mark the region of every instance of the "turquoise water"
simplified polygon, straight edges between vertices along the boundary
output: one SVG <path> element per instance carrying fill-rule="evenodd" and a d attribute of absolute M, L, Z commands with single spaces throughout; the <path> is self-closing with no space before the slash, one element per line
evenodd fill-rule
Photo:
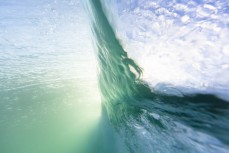
<path fill-rule="evenodd" d="M 45 1 L 33 2 L 25 1 L 20 3 L 13 0 L 1 3 L 0 37 L 0 90 L 0 152 L 11 153 L 120 153 L 195 152 L 220 152 L 225 153 L 229 151 L 228 131 L 229 127 L 229 111 L 227 78 L 226 45 L 227 27 L 221 28 L 225 35 L 219 33 L 221 43 L 215 43 L 221 47 L 222 51 L 217 53 L 194 50 L 203 47 L 201 43 L 210 45 L 210 41 L 200 38 L 196 43 L 193 53 L 185 54 L 170 48 L 174 56 L 169 53 L 163 56 L 174 59 L 182 55 L 184 61 L 173 62 L 174 67 L 168 66 L 165 61 L 155 52 L 142 56 L 148 50 L 140 45 L 143 44 L 151 49 L 147 34 L 152 35 L 147 28 L 140 27 L 145 32 L 144 37 L 139 33 L 134 36 L 139 27 L 133 27 L 140 24 L 133 24 L 131 29 L 126 29 L 121 19 L 125 18 L 127 23 L 132 22 L 132 10 L 147 8 L 140 5 L 147 4 L 148 1 L 137 2 L 91 0 L 81 1 Z M 192 58 L 194 66 L 201 66 L 198 71 L 190 69 L 188 55 Z M 211 63 L 211 59 L 215 61 L 215 67 L 203 69 L 203 73 L 199 73 L 204 65 Z M 170 39 L 170 32 L 157 38 L 160 40 Z M 194 61 L 195 57 L 200 59 L 205 52 L 206 61 Z M 162 2 L 156 1 L 148 6 L 160 6 Z M 160 62 L 164 63 L 168 68 L 166 75 Z M 187 44 L 180 37 L 172 40 L 180 39 L 181 47 Z M 153 78 L 154 68 L 162 73 L 160 77 L 157 72 Z M 216 55 L 224 63 L 219 63 L 216 59 L 211 58 Z M 163 52 L 167 52 L 162 45 L 157 42 Z M 177 74 L 178 80 L 174 79 L 174 70 Z M 212 76 L 205 74 L 212 69 Z M 222 77 L 214 78 L 215 74 L 221 74 Z M 207 4 L 207 2 L 198 1 L 197 3 Z M 120 12 L 114 12 L 118 6 Z M 183 1 L 176 1 L 180 6 Z M 109 4 L 114 4 L 112 8 L 109 9 Z M 193 74 L 197 79 L 190 79 Z M 158 81 L 156 86 L 152 79 Z M 227 12 L 220 14 L 226 16 Z M 182 20 L 187 22 L 187 17 Z M 184 67 L 179 67 L 181 62 Z M 204 83 L 199 83 L 201 78 Z M 154 48 L 156 52 L 160 48 Z M 187 72 L 181 69 L 185 67 Z M 218 73 L 214 72 L 217 67 Z M 152 59 L 157 59 L 155 63 Z"/>
<path fill-rule="evenodd" d="M 86 16 L 79 2 L 72 3 L 59 1 L 58 3 L 51 1 L 24 1 L 20 2 L 16 1 L 0 1 L 0 103 L 0 153 L 53 153 L 76 152 L 77 148 L 84 143 L 88 132 L 96 123 L 100 115 L 100 98 L 97 83 L 96 60 L 92 45 L 89 41 L 83 41 L 83 39 L 90 40 L 90 32 Z M 77 15 L 82 13 L 82 17 Z"/>
<path fill-rule="evenodd" d="M 228 152 L 228 139 L 227 135 L 228 123 L 228 109 L 229 103 L 214 96 L 209 94 L 199 94 L 187 95 L 183 93 L 182 96 L 178 95 L 170 95 L 151 90 L 147 83 L 140 79 L 143 71 L 133 60 L 129 58 L 127 53 L 123 48 L 120 42 L 117 38 L 102 8 L 102 5 L 99 0 L 95 1 L 88 1 L 87 6 L 88 11 L 92 19 L 91 25 L 97 50 L 100 71 L 99 78 L 99 82 L 102 98 L 102 125 L 106 127 L 103 122 L 110 122 L 112 127 L 113 131 L 104 132 L 104 139 L 108 139 L 109 143 L 103 143 L 104 149 L 97 152 L 135 152 L 137 153 L 142 152 L 146 153 L 155 152 Z"/>

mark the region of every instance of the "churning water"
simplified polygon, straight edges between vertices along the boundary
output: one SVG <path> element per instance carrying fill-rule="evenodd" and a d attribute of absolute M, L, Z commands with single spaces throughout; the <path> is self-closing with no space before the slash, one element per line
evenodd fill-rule
<path fill-rule="evenodd" d="M 0 0 L 0 116 L 0 152 L 7 153 L 152 153 L 180 152 L 201 153 L 229 153 L 229 138 L 228 134 L 229 126 L 229 65 L 228 61 L 229 57 L 229 1 L 179 0 L 165 1 L 135 0 L 130 1 L 118 0 L 82 0 L 80 4 L 79 0 L 48 0 L 34 1 L 24 0 L 20 2 L 13 0 L 6 1 Z"/>

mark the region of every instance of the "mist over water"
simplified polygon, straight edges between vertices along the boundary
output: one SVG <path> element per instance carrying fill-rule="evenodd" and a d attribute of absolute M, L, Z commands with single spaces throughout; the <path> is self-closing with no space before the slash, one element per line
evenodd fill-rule
<path fill-rule="evenodd" d="M 0 0 L 0 152 L 7 153 L 152 153 L 176 152 L 205 153 L 227 153 L 229 149 L 228 132 L 229 128 L 228 77 L 228 40 L 229 35 L 228 26 L 228 1 L 161 1 L 135 0 L 131 1 L 109 0 L 87 0 L 83 1 L 73 0 L 50 0 L 32 1 Z"/>

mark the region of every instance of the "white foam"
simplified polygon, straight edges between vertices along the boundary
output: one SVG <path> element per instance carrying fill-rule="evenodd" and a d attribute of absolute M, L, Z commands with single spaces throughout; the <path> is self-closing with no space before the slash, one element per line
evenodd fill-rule
<path fill-rule="evenodd" d="M 143 78 L 153 89 L 158 84 L 168 84 L 178 88 L 182 88 L 183 92 L 193 93 L 198 92 L 215 94 L 225 99 L 229 100 L 229 45 L 229 14 L 226 10 L 229 5 L 226 1 L 207 3 L 186 2 L 168 1 L 154 1 L 154 3 L 144 0 L 135 0 L 128 2 L 117 3 L 113 8 L 108 7 L 116 1 L 106 1 L 106 7 L 112 10 L 108 16 L 114 27 L 118 37 L 122 42 L 130 57 L 134 59 L 144 70 Z"/>

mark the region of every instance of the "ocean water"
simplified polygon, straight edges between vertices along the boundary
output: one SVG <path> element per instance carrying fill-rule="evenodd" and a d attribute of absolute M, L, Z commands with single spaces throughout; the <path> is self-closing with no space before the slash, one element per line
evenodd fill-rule
<path fill-rule="evenodd" d="M 152 153 L 181 153 L 185 152 L 192 153 L 198 152 L 203 153 L 229 153 L 229 139 L 228 135 L 229 125 L 229 69 L 228 65 L 229 23 L 229 1 L 180 0 L 164 1 L 135 0 L 131 1 L 109 0 L 87 0 L 83 1 L 73 0 L 48 0 L 34 1 L 24 0 L 20 2 L 13 0 L 0 0 L 0 152 L 7 153 Z"/>
<path fill-rule="evenodd" d="M 101 104 L 97 82 L 96 60 L 90 37 L 89 25 L 85 14 L 81 4 L 77 1 L 51 1 L 47 0 L 39 1 L 33 1 L 25 0 L 21 1 L 13 0 L 1 0 L 0 3 L 0 108 L 0 153 L 56 153 L 73 152 L 83 144 L 88 132 L 95 125 L 100 115 L 100 104 Z"/>

